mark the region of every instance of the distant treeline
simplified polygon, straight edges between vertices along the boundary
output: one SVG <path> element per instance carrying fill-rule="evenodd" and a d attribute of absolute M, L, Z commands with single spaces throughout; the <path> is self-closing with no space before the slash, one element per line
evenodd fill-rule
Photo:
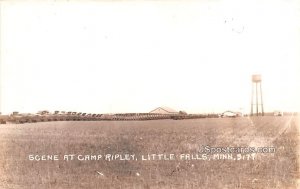
<path fill-rule="evenodd" d="M 178 114 L 168 114 L 146 113 L 128 113 L 106 114 L 95 114 L 89 113 L 56 111 L 52 113 L 48 111 L 41 111 L 35 114 L 29 113 L 24 113 L 14 112 L 9 115 L 0 115 L 0 124 L 13 123 L 32 123 L 39 122 L 62 121 L 118 121 L 149 120 L 153 120 L 170 119 L 177 120 L 188 119 L 211 118 L 229 117 L 225 115 L 212 113 L 213 114 L 191 114 L 183 113 L 179 112 Z M 291 115 L 297 115 L 297 113 L 287 112 L 282 113 L 284 116 Z M 266 112 L 263 116 L 274 116 L 274 112 Z M 241 117 L 241 116 L 235 115 L 230 117 Z M 247 116 L 249 115 L 242 115 Z"/>

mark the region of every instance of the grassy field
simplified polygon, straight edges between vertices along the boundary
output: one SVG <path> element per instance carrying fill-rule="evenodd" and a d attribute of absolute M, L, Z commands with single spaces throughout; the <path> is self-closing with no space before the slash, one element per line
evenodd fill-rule
<path fill-rule="evenodd" d="M 299 179 L 299 118 L 288 116 L 279 117 L 265 116 L 266 117 L 218 118 L 183 120 L 124 121 L 56 122 L 50 122 L 4 125 L 0 125 L 0 188 L 147 188 L 219 188 L 223 189 L 240 188 L 286 188 L 295 189 L 300 187 Z M 276 153 L 261 153 L 256 155 L 254 160 L 224 160 L 220 159 L 212 160 L 181 160 L 177 158 L 173 160 L 160 160 L 142 161 L 140 157 L 145 154 L 197 154 L 204 144 L 214 147 L 223 146 L 243 147 L 247 146 L 264 147 L 276 147 Z M 68 161 L 63 160 L 63 155 L 68 154 L 84 155 L 95 154 L 119 154 L 135 154 L 138 160 L 122 160 L 108 161 L 103 160 L 83 161 L 78 160 Z M 58 155 L 59 161 L 29 161 L 29 154 L 40 155 Z"/>

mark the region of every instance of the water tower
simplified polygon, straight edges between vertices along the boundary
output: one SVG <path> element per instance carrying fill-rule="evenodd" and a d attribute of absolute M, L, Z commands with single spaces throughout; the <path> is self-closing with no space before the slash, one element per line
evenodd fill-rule
<path fill-rule="evenodd" d="M 252 75 L 252 86 L 251 103 L 251 116 L 255 114 L 253 113 L 256 112 L 256 115 L 264 115 L 263 102 L 262 91 L 261 80 L 261 75 L 259 75 L 255 74 L 257 75 Z"/>

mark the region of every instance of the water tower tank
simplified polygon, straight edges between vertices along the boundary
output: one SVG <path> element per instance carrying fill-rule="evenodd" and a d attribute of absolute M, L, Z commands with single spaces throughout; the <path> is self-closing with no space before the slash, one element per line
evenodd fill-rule
<path fill-rule="evenodd" d="M 252 75 L 252 82 L 261 82 L 261 75 L 259 75 L 255 74 L 257 75 Z"/>

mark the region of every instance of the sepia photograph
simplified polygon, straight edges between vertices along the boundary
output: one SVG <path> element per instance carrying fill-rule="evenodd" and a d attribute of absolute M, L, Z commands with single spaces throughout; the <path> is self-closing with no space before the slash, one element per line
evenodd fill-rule
<path fill-rule="evenodd" d="M 136 0 L 0 0 L 0 189 L 75 189 L 80 188 L 121 189 L 300 189 L 300 0 L 186 0 L 152 0 L 148 1 Z"/>

